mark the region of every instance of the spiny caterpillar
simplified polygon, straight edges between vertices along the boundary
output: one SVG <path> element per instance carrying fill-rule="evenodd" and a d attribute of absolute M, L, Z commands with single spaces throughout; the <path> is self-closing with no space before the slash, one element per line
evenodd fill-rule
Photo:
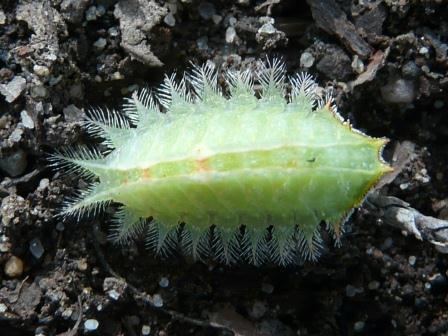
<path fill-rule="evenodd" d="M 241 260 L 257 265 L 268 261 L 284 265 L 317 258 L 321 243 L 320 232 L 322 222 L 338 241 L 344 222 L 355 207 L 359 206 L 366 194 L 382 176 L 392 169 L 380 158 L 386 139 L 369 137 L 353 129 L 337 113 L 330 95 L 318 97 L 316 84 L 310 75 L 298 74 L 286 79 L 284 64 L 276 59 L 263 65 L 255 77 L 250 70 L 226 72 L 229 95 L 220 90 L 217 72 L 207 65 L 194 67 L 191 73 L 176 81 L 174 75 L 166 78 L 156 93 L 145 90 L 133 94 L 124 105 L 122 113 L 98 109 L 92 110 L 85 126 L 92 135 L 101 137 L 110 149 L 105 154 L 96 149 L 76 148 L 55 154 L 52 158 L 56 165 L 94 180 L 89 188 L 65 204 L 62 214 L 78 216 L 101 209 L 111 202 L 122 203 L 113 220 L 112 239 L 117 242 L 125 242 L 146 232 L 148 246 L 157 253 L 164 255 L 173 248 L 197 259 L 212 257 L 228 264 Z M 255 80 L 262 89 L 258 99 L 255 93 Z"/>

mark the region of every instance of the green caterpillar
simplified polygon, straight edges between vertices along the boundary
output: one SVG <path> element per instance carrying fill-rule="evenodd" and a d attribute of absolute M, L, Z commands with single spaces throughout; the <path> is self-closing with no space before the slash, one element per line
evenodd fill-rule
<path fill-rule="evenodd" d="M 286 80 L 284 64 L 277 60 L 265 63 L 255 77 L 250 70 L 226 73 L 229 95 L 225 96 L 218 86 L 217 72 L 208 66 L 196 67 L 178 83 L 174 76 L 166 77 L 160 89 L 155 94 L 146 90 L 133 94 L 124 106 L 122 113 L 94 109 L 86 122 L 87 131 L 102 138 L 110 149 L 107 153 L 85 148 L 75 148 L 52 156 L 55 164 L 93 179 L 92 185 L 66 204 L 61 214 L 79 216 L 87 212 L 95 212 L 111 202 L 123 204 L 115 216 L 111 236 L 114 241 L 123 242 L 145 233 L 149 248 L 162 255 L 175 248 L 197 259 L 213 257 L 225 263 L 231 263 L 242 260 L 258 265 L 268 261 L 284 265 L 305 259 L 314 261 L 319 254 L 321 222 L 338 239 L 344 222 L 352 211 L 361 204 L 366 194 L 390 168 L 381 158 L 381 152 L 388 139 L 371 138 L 354 129 L 338 115 L 329 95 L 319 99 L 316 93 L 317 85 L 309 75 L 296 75 Z M 261 97 L 257 98 L 254 91 L 255 79 L 261 86 Z"/>

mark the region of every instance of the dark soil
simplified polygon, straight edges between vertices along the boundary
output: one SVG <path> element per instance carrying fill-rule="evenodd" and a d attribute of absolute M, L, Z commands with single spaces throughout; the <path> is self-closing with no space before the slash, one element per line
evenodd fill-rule
<path fill-rule="evenodd" d="M 0 5 L 0 244 L 0 335 L 229 335 L 416 335 L 448 335 L 448 259 L 431 245 L 420 241 L 380 222 L 374 214 L 360 208 L 349 222 L 340 248 L 328 244 L 319 262 L 286 268 L 269 265 L 258 268 L 242 265 L 230 267 L 198 263 L 178 257 L 160 260 L 144 249 L 143 242 L 122 249 L 106 241 L 108 214 L 76 222 L 64 222 L 54 216 L 64 198 L 85 182 L 76 177 L 63 176 L 49 168 L 45 155 L 61 146 L 92 142 L 79 127 L 85 110 L 92 106 L 118 107 L 135 88 L 157 85 L 166 73 L 187 69 L 190 63 L 211 62 L 222 69 L 248 67 L 256 61 L 268 57 L 282 57 L 290 73 L 305 70 L 315 75 L 322 86 L 332 86 L 342 115 L 369 135 L 389 137 L 391 141 L 385 152 L 386 158 L 392 158 L 395 143 L 409 141 L 416 145 L 413 162 L 382 192 L 400 198 L 423 213 L 448 220 L 448 94 L 448 6 L 444 0 L 382 0 L 370 1 L 342 0 L 213 1 L 97 0 L 3 0 Z M 112 275 L 107 265 L 126 280 Z M 100 233 L 91 229 L 100 226 Z"/>

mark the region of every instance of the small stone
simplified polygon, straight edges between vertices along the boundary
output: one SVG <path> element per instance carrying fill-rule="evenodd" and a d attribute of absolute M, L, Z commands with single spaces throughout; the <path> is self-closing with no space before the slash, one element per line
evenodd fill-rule
<path fill-rule="evenodd" d="M 218 15 L 213 15 L 212 18 L 213 23 L 216 25 L 218 25 L 222 20 L 222 16 Z"/>
<path fill-rule="evenodd" d="M 250 312 L 249 313 L 250 316 L 255 319 L 259 319 L 264 316 L 268 309 L 265 303 L 261 301 L 255 301 Z"/>
<path fill-rule="evenodd" d="M 96 20 L 97 16 L 97 8 L 94 6 L 92 6 L 88 8 L 85 13 L 86 19 L 88 21 L 92 21 Z"/>
<path fill-rule="evenodd" d="M 393 103 L 411 103 L 415 98 L 415 87 L 413 81 L 403 79 L 399 78 L 391 81 L 386 85 L 381 88 L 381 93 L 383 98 L 386 102 Z"/>
<path fill-rule="evenodd" d="M 226 29 L 225 39 L 228 44 L 229 42 L 229 44 L 234 42 L 236 37 L 236 32 L 234 28 L 234 27 L 231 26 Z"/>
<path fill-rule="evenodd" d="M 419 53 L 423 55 L 427 54 L 429 51 L 430 50 L 426 47 L 422 47 L 419 49 Z"/>
<path fill-rule="evenodd" d="M 24 90 L 26 87 L 26 79 L 20 76 L 15 76 L 9 83 L 5 84 L 0 84 L 0 93 L 5 96 L 5 100 L 9 103 L 10 103 L 16 100 Z"/>
<path fill-rule="evenodd" d="M 434 105 L 433 103 L 434 108 L 439 109 L 443 108 L 445 105 L 444 101 L 440 100 L 438 100 L 434 101 Z"/>
<path fill-rule="evenodd" d="M 216 9 L 214 5 L 212 3 L 208 2 L 201 2 L 198 8 L 199 15 L 204 19 L 207 20 L 211 19 L 216 13 Z"/>
<path fill-rule="evenodd" d="M 365 68 L 365 66 L 363 62 L 358 56 L 359 55 L 355 55 L 351 64 L 353 70 L 358 74 L 360 74 L 364 72 Z"/>
<path fill-rule="evenodd" d="M 165 277 L 162 277 L 159 281 L 159 286 L 163 288 L 167 288 L 169 285 L 169 279 Z"/>
<path fill-rule="evenodd" d="M 414 256 L 409 256 L 408 261 L 409 265 L 414 266 L 416 262 L 416 257 Z"/>
<path fill-rule="evenodd" d="M 44 98 L 48 96 L 48 92 L 47 88 L 43 85 L 35 85 L 37 86 L 33 86 L 30 90 L 30 93 L 33 98 Z"/>
<path fill-rule="evenodd" d="M 97 17 L 99 17 L 103 16 L 106 12 L 106 8 L 102 5 L 98 5 L 96 9 L 96 13 Z"/>
<path fill-rule="evenodd" d="M 21 121 L 24 126 L 29 129 L 34 129 L 35 126 L 34 123 L 33 119 L 31 118 L 27 112 L 28 111 L 23 110 L 22 112 L 21 110 Z"/>
<path fill-rule="evenodd" d="M 420 69 L 415 62 L 411 61 L 408 61 L 408 62 L 404 64 L 401 70 L 403 75 L 404 76 L 412 78 L 414 78 L 418 77 L 421 71 Z"/>
<path fill-rule="evenodd" d="M 115 301 L 117 301 L 120 297 L 121 296 L 119 292 L 118 292 L 114 289 L 113 289 L 109 291 L 108 290 L 107 294 L 109 297 Z"/>
<path fill-rule="evenodd" d="M 8 175 L 11 177 L 16 177 L 21 175 L 25 172 L 27 165 L 27 157 L 26 152 L 21 149 L 19 149 L 10 155 L 0 159 L 0 169 L 4 171 Z"/>
<path fill-rule="evenodd" d="M 23 261 L 19 258 L 15 256 L 13 256 L 9 258 L 4 267 L 4 273 L 8 276 L 12 278 L 19 277 L 22 275 L 23 271 Z"/>
<path fill-rule="evenodd" d="M 258 33 L 262 35 L 270 35 L 276 33 L 276 30 L 272 23 L 265 23 L 258 29 Z"/>
<path fill-rule="evenodd" d="M 357 288 L 352 285 L 348 284 L 345 289 L 346 295 L 348 297 L 353 297 L 358 294 L 363 292 L 363 289 L 361 288 Z"/>
<path fill-rule="evenodd" d="M 171 12 L 167 14 L 164 18 L 164 23 L 169 26 L 172 27 L 174 27 L 176 23 L 176 21 L 174 16 Z"/>
<path fill-rule="evenodd" d="M 272 284 L 266 283 L 262 283 L 261 288 L 261 289 L 264 293 L 271 294 L 272 294 L 274 290 L 274 286 Z"/>
<path fill-rule="evenodd" d="M 313 65 L 315 60 L 314 56 L 310 53 L 308 52 L 303 52 L 300 57 L 300 66 L 304 68 L 309 68 Z"/>
<path fill-rule="evenodd" d="M 387 237 L 381 246 L 381 250 L 384 251 L 390 249 L 393 245 L 393 239 L 390 237 L 388 237 L 388 239 Z"/>
<path fill-rule="evenodd" d="M 374 280 L 374 281 L 369 282 L 368 287 L 369 290 L 375 290 L 379 288 L 380 287 L 380 283 L 379 282 Z"/>
<path fill-rule="evenodd" d="M 104 38 L 100 38 L 94 42 L 93 45 L 93 46 L 99 50 L 103 50 L 107 44 L 107 40 Z"/>
<path fill-rule="evenodd" d="M 365 322 L 361 321 L 357 321 L 356 323 L 355 321 L 354 327 L 354 331 L 358 333 L 362 332 L 364 330 L 365 326 Z"/>
<path fill-rule="evenodd" d="M 6 23 L 6 17 L 5 13 L 1 10 L 0 11 L 0 25 L 2 25 Z"/>
<path fill-rule="evenodd" d="M 35 74 L 41 77 L 48 77 L 50 75 L 50 71 L 48 67 L 36 64 L 36 65 L 33 66 L 33 70 Z"/>
<path fill-rule="evenodd" d="M 98 329 L 99 323 L 96 319 L 89 319 L 84 322 L 84 326 L 85 330 L 91 332 L 89 331 L 94 331 Z"/>
<path fill-rule="evenodd" d="M 66 121 L 69 122 L 77 122 L 83 119 L 84 114 L 82 110 L 75 106 L 75 105 L 72 104 L 64 108 L 63 109 L 63 113 Z"/>
<path fill-rule="evenodd" d="M 16 127 L 12 133 L 10 135 L 8 139 L 10 142 L 15 143 L 19 142 L 21 139 L 24 131 L 22 127 Z"/>
<path fill-rule="evenodd" d="M 44 251 L 45 251 L 39 238 L 35 238 L 30 242 L 29 247 L 29 249 L 31 253 L 36 259 L 40 259 L 44 253 Z"/>
<path fill-rule="evenodd" d="M 83 272 L 87 270 L 88 268 L 88 264 L 86 258 L 82 258 L 78 260 L 76 264 L 77 264 L 77 267 L 79 271 Z"/>
<path fill-rule="evenodd" d="M 119 33 L 120 33 L 118 28 L 116 27 L 112 27 L 108 29 L 108 33 L 111 37 L 115 37 L 119 35 Z"/>
<path fill-rule="evenodd" d="M 60 232 L 64 231 L 65 227 L 64 223 L 62 222 L 58 222 L 56 225 L 56 230 Z"/>
<path fill-rule="evenodd" d="M 208 40 L 207 36 L 203 36 L 199 38 L 198 38 L 196 42 L 199 50 L 207 50 L 208 48 Z"/>
<path fill-rule="evenodd" d="M 0 313 L 3 313 L 7 311 L 7 306 L 5 304 L 1 303 L 0 304 Z"/>
<path fill-rule="evenodd" d="M 158 308 L 163 307 L 164 301 L 163 303 L 163 299 L 160 294 L 154 294 L 153 297 L 153 302 L 154 306 Z"/>
<path fill-rule="evenodd" d="M 141 331 L 142 336 L 146 336 L 150 335 L 151 331 L 151 327 L 147 325 L 143 325 Z"/>

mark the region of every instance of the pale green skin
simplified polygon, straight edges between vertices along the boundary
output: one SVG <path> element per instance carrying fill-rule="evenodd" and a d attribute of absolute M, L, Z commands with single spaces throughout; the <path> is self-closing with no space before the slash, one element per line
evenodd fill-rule
<path fill-rule="evenodd" d="M 200 101 L 194 104 L 186 103 L 172 106 L 173 118 L 162 115 L 150 125 L 127 130 L 125 135 L 111 136 L 117 148 L 103 160 L 75 162 L 80 166 L 94 173 L 100 181 L 89 195 L 72 205 L 71 209 L 85 207 L 92 203 L 110 200 L 124 204 L 126 210 L 118 223 L 124 236 L 136 226 L 140 218 L 153 218 L 159 231 L 158 251 L 166 234 L 184 222 L 193 246 L 189 253 L 195 254 L 201 236 L 214 224 L 220 233 L 225 255 L 238 227 L 245 225 L 253 254 L 252 262 L 256 263 L 257 246 L 262 241 L 268 227 L 273 226 L 273 240 L 277 239 L 279 262 L 285 264 L 288 259 L 288 249 L 301 248 L 291 238 L 299 232 L 311 250 L 318 225 L 324 220 L 337 235 L 349 211 L 360 204 L 369 190 L 389 168 L 379 157 L 386 140 L 374 139 L 352 130 L 349 125 L 343 124 L 335 113 L 327 106 L 312 112 L 311 101 L 302 96 L 288 104 L 278 94 L 260 100 L 244 94 L 236 94 L 229 100 L 216 96 L 214 101 Z M 180 111 L 191 109 L 186 113 L 176 113 L 176 108 Z M 232 258 L 225 256 L 226 262 Z"/>

